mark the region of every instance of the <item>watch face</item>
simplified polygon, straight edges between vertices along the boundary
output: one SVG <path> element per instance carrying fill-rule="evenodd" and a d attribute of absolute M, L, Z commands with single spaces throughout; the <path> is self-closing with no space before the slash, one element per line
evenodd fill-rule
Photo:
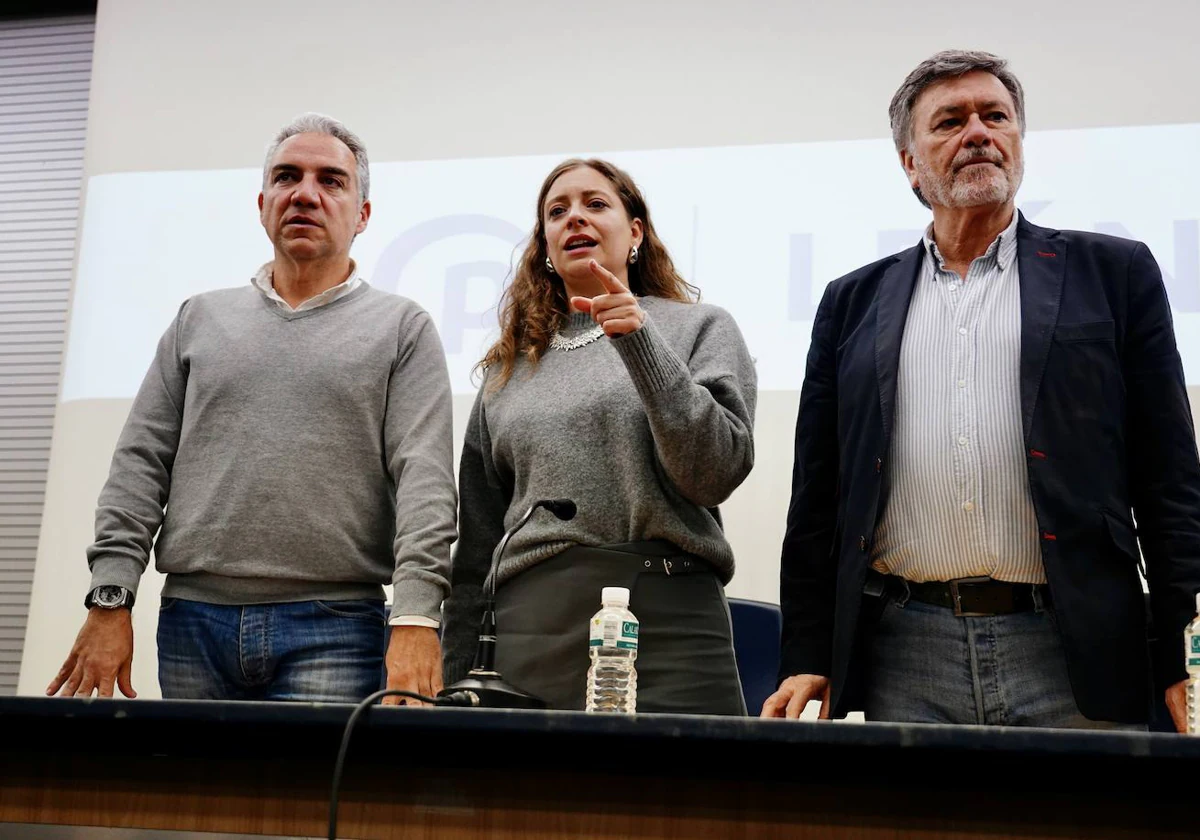
<path fill-rule="evenodd" d="M 120 605 L 124 599 L 124 589 L 121 587 L 110 585 L 99 587 L 94 598 L 95 602 L 98 606 L 111 608 Z"/>

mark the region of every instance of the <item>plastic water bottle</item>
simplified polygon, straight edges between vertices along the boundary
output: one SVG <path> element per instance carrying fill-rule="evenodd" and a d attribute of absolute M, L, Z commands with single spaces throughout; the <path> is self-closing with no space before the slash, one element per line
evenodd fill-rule
<path fill-rule="evenodd" d="M 636 671 L 634 665 L 638 648 L 639 621 L 628 609 L 630 593 L 626 587 L 605 587 L 602 591 L 602 607 L 590 620 L 590 639 L 589 650 L 592 663 L 587 674 L 586 712 L 612 712 L 632 714 L 636 711 Z"/>
<path fill-rule="evenodd" d="M 1191 735 L 1200 735 L 1200 593 L 1196 594 L 1197 617 L 1189 624 L 1184 633 L 1186 664 L 1188 679 L 1186 688 L 1187 704 L 1187 733 Z"/>

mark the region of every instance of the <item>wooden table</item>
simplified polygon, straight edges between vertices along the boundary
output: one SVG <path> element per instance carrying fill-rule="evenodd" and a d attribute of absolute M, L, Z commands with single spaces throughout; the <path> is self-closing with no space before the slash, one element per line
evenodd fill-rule
<path fill-rule="evenodd" d="M 339 837 L 380 838 L 761 838 L 1117 838 L 1200 837 L 1200 739 L 1171 735 L 930 726 L 792 722 L 666 715 L 608 716 L 575 713 L 376 707 L 363 718 L 355 731 L 342 790 Z M 0 837 L 21 835 L 17 824 L 114 826 L 261 835 L 325 837 L 331 771 L 350 705 L 18 698 L 0 700 Z"/>

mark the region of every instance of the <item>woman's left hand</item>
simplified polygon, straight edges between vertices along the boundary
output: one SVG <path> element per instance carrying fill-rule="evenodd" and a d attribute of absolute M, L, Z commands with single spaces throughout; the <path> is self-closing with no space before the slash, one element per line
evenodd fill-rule
<path fill-rule="evenodd" d="M 578 311 L 590 314 L 595 322 L 603 327 L 606 335 L 611 338 L 629 334 L 639 329 L 645 321 L 645 313 L 632 293 L 614 274 L 603 267 L 596 260 L 590 260 L 588 269 L 599 279 L 607 293 L 590 298 L 579 296 L 571 298 L 570 303 Z"/>

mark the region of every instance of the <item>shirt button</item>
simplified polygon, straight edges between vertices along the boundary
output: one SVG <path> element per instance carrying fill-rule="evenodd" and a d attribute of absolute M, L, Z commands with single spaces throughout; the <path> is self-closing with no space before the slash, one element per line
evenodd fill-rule
<path fill-rule="evenodd" d="M 968 439 L 964 436 L 960 436 L 957 440 L 960 445 L 965 445 L 968 443 Z"/>
<path fill-rule="evenodd" d="M 965 388 L 966 386 L 966 381 L 961 379 L 957 381 L 957 387 L 961 388 Z"/>
<path fill-rule="evenodd" d="M 964 327 L 959 327 L 957 332 L 961 335 L 966 335 L 968 330 Z"/>
<path fill-rule="evenodd" d="M 973 502 L 968 500 L 962 503 L 962 509 L 967 512 L 973 511 L 975 506 Z"/>
<path fill-rule="evenodd" d="M 865 552 L 867 547 L 867 542 L 865 536 L 860 536 L 859 541 L 859 550 Z"/>
<path fill-rule="evenodd" d="M 875 462 L 875 470 L 878 474 L 882 469 L 883 463 L 881 458 L 877 458 Z"/>

